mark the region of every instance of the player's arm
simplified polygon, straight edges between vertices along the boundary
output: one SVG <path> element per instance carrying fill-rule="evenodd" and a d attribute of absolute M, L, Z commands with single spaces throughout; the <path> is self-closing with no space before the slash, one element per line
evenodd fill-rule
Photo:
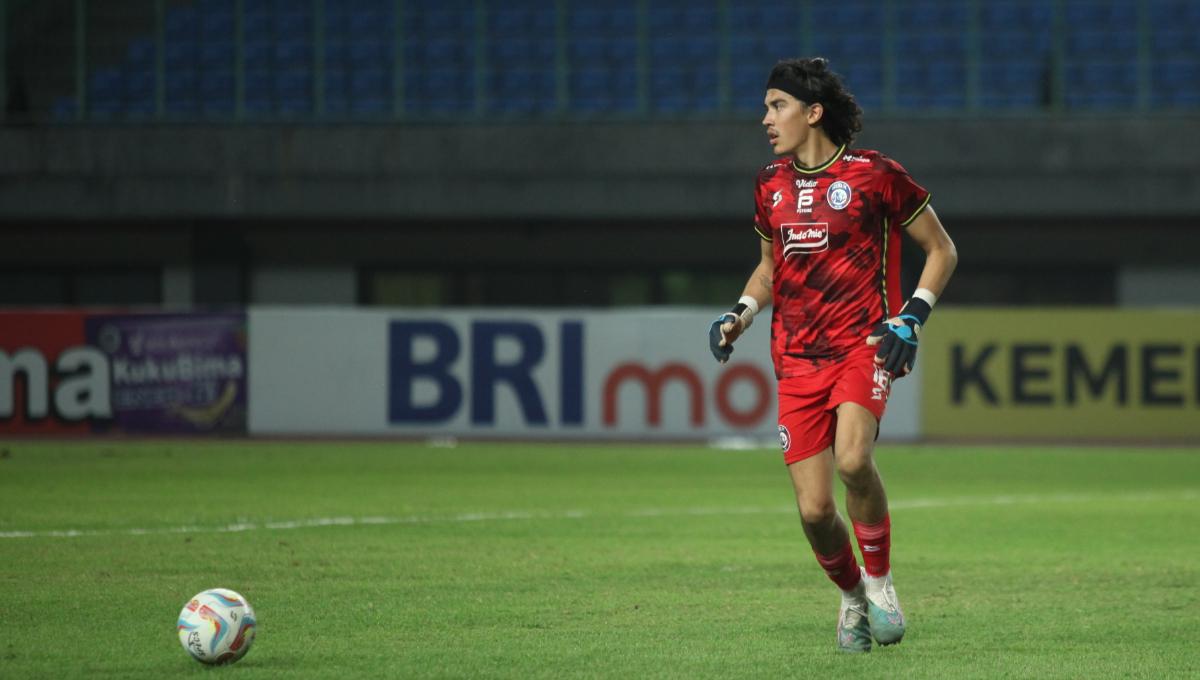
<path fill-rule="evenodd" d="M 943 292 L 957 264 L 957 252 L 955 246 L 931 206 L 927 206 L 907 227 L 907 233 L 926 253 L 926 261 L 919 280 L 917 290 L 897 316 L 882 323 L 866 340 L 869 345 L 880 345 L 874 361 L 898 378 L 908 374 L 914 367 L 919 336 L 937 299 Z"/>
<path fill-rule="evenodd" d="M 717 360 L 722 363 L 726 362 L 733 350 L 732 343 L 749 327 L 758 311 L 770 305 L 773 298 L 774 255 L 772 242 L 762 238 L 760 242 L 760 261 L 745 285 L 742 296 L 734 307 L 714 321 L 710 328 L 710 349 Z"/>
<path fill-rule="evenodd" d="M 937 296 L 941 296 L 956 267 L 958 258 L 955 245 L 941 223 L 932 207 L 928 206 L 907 228 L 907 233 L 926 253 L 926 261 L 918 283 L 918 289 L 925 289 Z"/>

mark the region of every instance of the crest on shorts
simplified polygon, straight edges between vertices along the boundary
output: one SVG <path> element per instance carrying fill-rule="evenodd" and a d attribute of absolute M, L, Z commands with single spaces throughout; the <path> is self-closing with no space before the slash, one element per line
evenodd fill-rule
<path fill-rule="evenodd" d="M 827 191 L 827 203 L 833 208 L 837 210 L 842 210 L 848 205 L 851 199 L 851 189 L 848 183 L 839 180 L 830 185 Z"/>
<path fill-rule="evenodd" d="M 790 448 L 791 439 L 790 438 L 790 434 L 786 426 L 781 423 L 778 427 L 780 445 L 783 452 L 787 452 Z"/>

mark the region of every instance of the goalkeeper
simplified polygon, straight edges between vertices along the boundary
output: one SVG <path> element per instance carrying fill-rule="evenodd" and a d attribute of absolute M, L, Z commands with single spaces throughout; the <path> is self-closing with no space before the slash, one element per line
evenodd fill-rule
<path fill-rule="evenodd" d="M 837 626 L 837 644 L 843 651 L 866 652 L 873 644 L 899 643 L 907 627 L 892 582 L 890 559 L 891 526 L 885 490 L 872 455 L 892 380 L 908 374 L 916 363 L 921 334 L 955 267 L 957 251 L 929 203 L 930 195 L 897 163 L 877 151 L 847 148 L 861 128 L 861 109 L 823 58 L 784 60 L 773 68 L 766 86 L 764 128 L 777 159 L 761 170 L 757 179 L 755 228 L 760 239 L 761 259 L 737 304 L 710 325 L 710 349 L 719 362 L 727 362 L 737 339 L 761 309 L 772 303 L 771 330 L 772 356 L 778 384 L 780 442 L 798 503 L 804 532 L 819 563 L 842 593 Z M 922 247 L 927 257 L 914 296 L 901 301 L 899 270 L 902 232 Z M 846 525 L 835 506 L 832 483 L 835 471 L 846 487 L 846 510 L 862 554 L 863 568 L 857 564 Z"/>

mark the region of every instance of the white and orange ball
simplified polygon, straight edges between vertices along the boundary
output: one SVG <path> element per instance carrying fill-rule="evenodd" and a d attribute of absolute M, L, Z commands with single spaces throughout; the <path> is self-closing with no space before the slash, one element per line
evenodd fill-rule
<path fill-rule="evenodd" d="M 253 609 L 243 596 L 232 590 L 216 588 L 204 591 L 194 596 L 184 607 L 179 616 L 177 630 L 181 644 L 194 659 L 206 664 L 225 664 L 234 662 L 243 657 L 252 645 L 255 635 L 257 620 Z"/>

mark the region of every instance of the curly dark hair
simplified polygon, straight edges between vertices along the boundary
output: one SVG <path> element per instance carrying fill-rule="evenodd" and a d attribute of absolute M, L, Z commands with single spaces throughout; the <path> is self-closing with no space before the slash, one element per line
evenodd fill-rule
<path fill-rule="evenodd" d="M 833 143 L 838 145 L 849 144 L 862 129 L 862 110 L 851 93 L 846 87 L 840 75 L 830 70 L 828 61 L 821 57 L 780 60 L 773 68 L 769 80 L 781 79 L 795 83 L 800 90 L 813 93 L 815 101 L 804 102 L 808 104 L 821 103 L 825 110 L 820 122 L 820 126 Z"/>

